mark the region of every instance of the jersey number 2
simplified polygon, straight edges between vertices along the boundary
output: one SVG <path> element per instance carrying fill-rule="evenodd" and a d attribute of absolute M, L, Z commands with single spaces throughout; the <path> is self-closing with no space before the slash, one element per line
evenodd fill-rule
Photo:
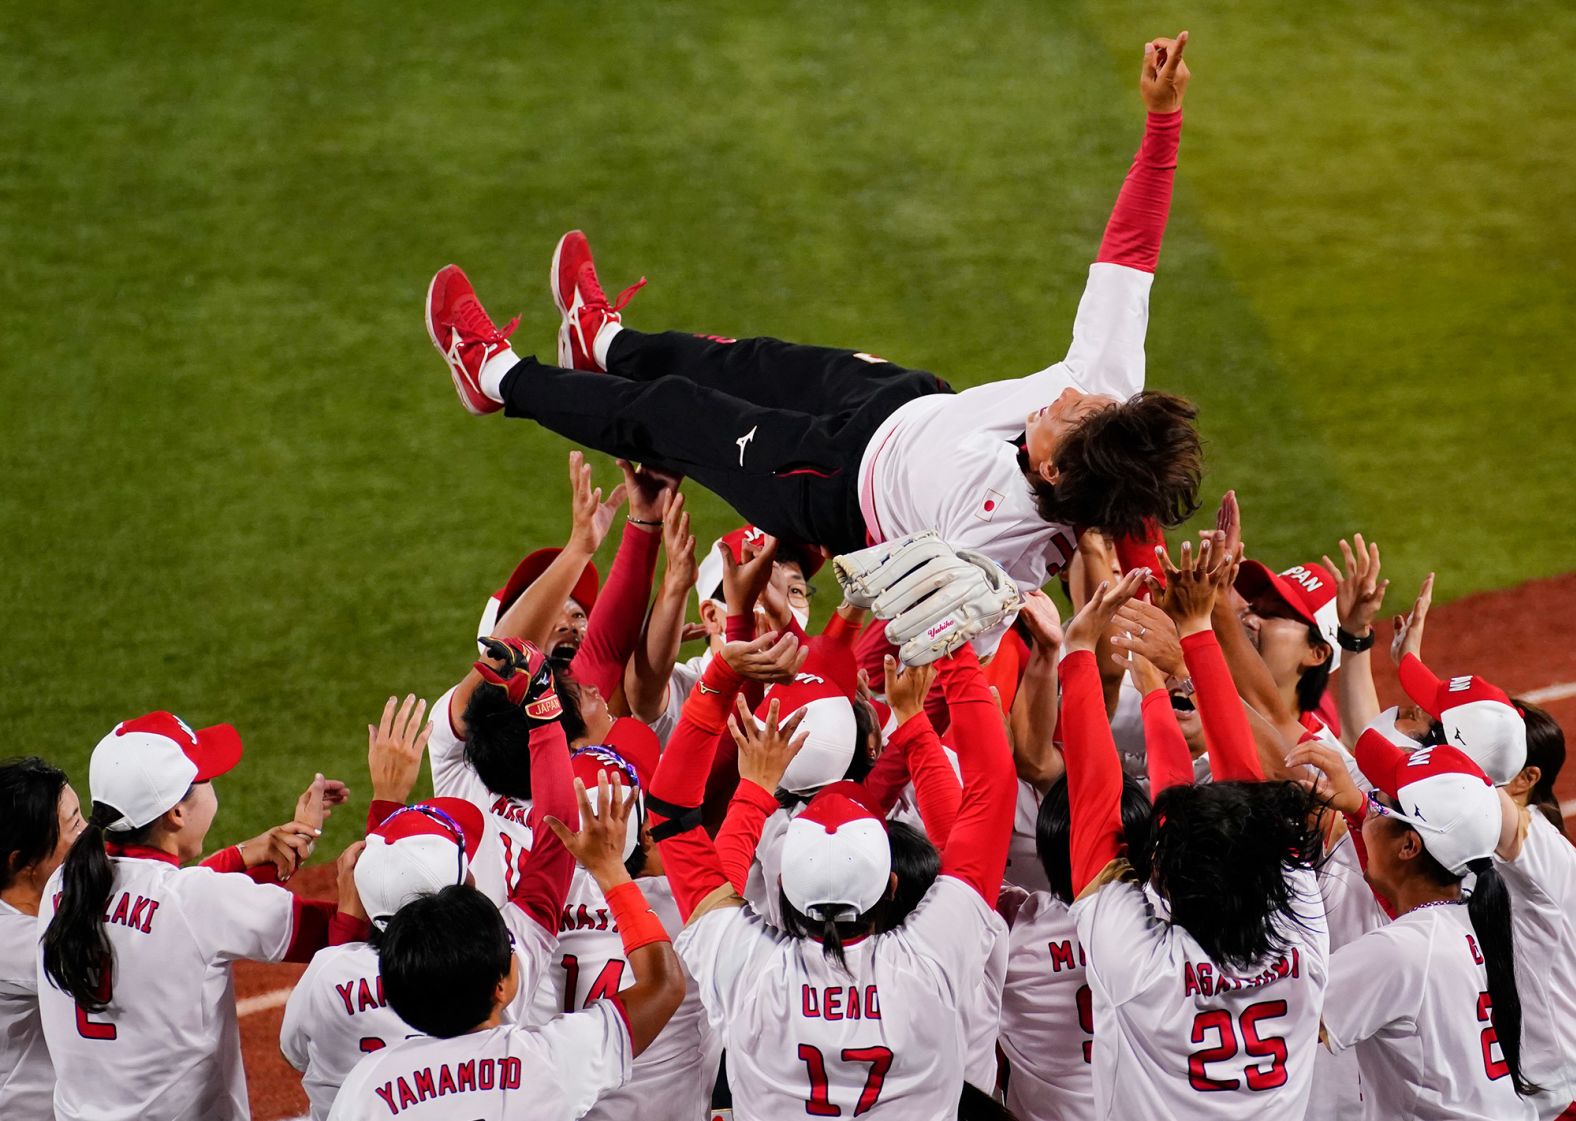
<path fill-rule="evenodd" d="M 91 1040 L 113 1040 L 117 1039 L 118 1029 L 114 1024 L 90 1019 L 87 1009 L 79 1003 L 76 1007 L 76 1020 L 78 1032 L 81 1037 Z M 98 1000 L 108 1003 L 111 999 L 111 976 L 106 972 L 101 975 L 100 982 L 94 995 Z"/>
<path fill-rule="evenodd" d="M 1188 1056 L 1189 1084 L 1197 1091 L 1235 1091 L 1241 1083 L 1237 1078 L 1211 1078 L 1205 1064 L 1231 1059 L 1238 1053 L 1240 1033 L 1241 1048 L 1248 1056 L 1270 1059 L 1269 1066 L 1249 1065 L 1243 1071 L 1248 1091 L 1262 1091 L 1280 1087 L 1288 1081 L 1286 1066 L 1287 1049 L 1283 1036 L 1261 1036 L 1259 1029 L 1260 1021 L 1285 1016 L 1288 1004 L 1283 1000 L 1256 1003 L 1243 1010 L 1235 1027 L 1229 1010 L 1217 1009 L 1200 1012 L 1195 1018 L 1191 1034 L 1191 1043 L 1204 1043 L 1209 1032 L 1217 1033 L 1216 1044 L 1194 1052 Z"/>
<path fill-rule="evenodd" d="M 1495 1051 L 1499 1043 L 1496 1030 L 1492 1022 L 1492 1001 L 1489 993 L 1485 991 L 1479 994 L 1477 1001 L 1477 1020 L 1487 1024 L 1481 1034 L 1481 1046 L 1485 1072 L 1489 1080 L 1496 1080 L 1509 1074 L 1509 1067 L 1503 1057 L 1495 1058 Z"/>
<path fill-rule="evenodd" d="M 846 1048 L 841 1051 L 840 1060 L 845 1063 L 867 1063 L 870 1067 L 865 1084 L 852 1114 L 856 1117 L 869 1111 L 878 1101 L 885 1079 L 894 1059 L 893 1051 L 883 1045 L 865 1048 Z M 816 1117 L 841 1117 L 841 1108 L 831 1103 L 826 1065 L 820 1049 L 810 1044 L 798 1044 L 798 1058 L 807 1065 L 810 1084 L 810 1096 L 806 1104 L 806 1114 Z"/>

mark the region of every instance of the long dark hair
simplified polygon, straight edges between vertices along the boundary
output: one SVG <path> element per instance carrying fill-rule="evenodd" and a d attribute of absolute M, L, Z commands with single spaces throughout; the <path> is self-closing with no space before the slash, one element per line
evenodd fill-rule
<path fill-rule="evenodd" d="M 509 700 L 503 686 L 484 681 L 473 692 L 462 714 L 468 734 L 464 746 L 464 757 L 490 792 L 529 801 L 532 796 L 529 742 L 531 726 L 520 707 Z M 586 737 L 586 725 L 580 713 L 578 685 L 564 664 L 550 657 L 555 689 L 563 706 L 559 721 L 570 744 Z"/>
<path fill-rule="evenodd" d="M 1065 904 L 1072 904 L 1074 897 L 1070 851 L 1071 817 L 1065 774 L 1056 780 L 1045 794 L 1036 821 L 1036 850 L 1052 893 Z M 1141 879 L 1146 880 L 1150 877 L 1151 801 L 1133 777 L 1124 774 L 1120 807 L 1127 859 Z"/>
<path fill-rule="evenodd" d="M 1563 835 L 1564 827 L 1559 798 L 1555 791 L 1555 785 L 1566 759 L 1566 743 L 1564 734 L 1558 723 L 1545 711 L 1537 706 L 1513 697 L 1512 702 L 1521 712 L 1526 726 L 1527 752 L 1524 767 L 1538 767 L 1541 776 L 1528 793 L 1528 808 L 1539 810 Z"/>
<path fill-rule="evenodd" d="M 1476 875 L 1476 882 L 1466 902 L 1468 913 L 1484 962 L 1487 978 L 1491 1020 L 1515 1089 L 1519 1095 L 1526 1097 L 1542 1089 L 1526 1077 L 1521 1068 L 1521 1033 L 1522 1009 L 1515 974 L 1511 897 L 1503 880 L 1490 859 L 1485 857 L 1470 862 L 1469 869 Z"/>
<path fill-rule="evenodd" d="M 1299 674 L 1295 689 L 1299 711 L 1306 713 L 1314 712 L 1319 706 L 1326 692 L 1331 673 L 1334 652 L 1332 647 L 1330 656 L 1304 670 Z M 1309 643 L 1315 649 L 1322 646 L 1328 647 L 1328 641 L 1317 626 L 1309 625 Z"/>
<path fill-rule="evenodd" d="M 113 975 L 114 955 L 102 921 L 113 888 L 115 871 L 105 851 L 106 838 L 121 844 L 138 844 L 148 839 L 152 824 L 137 829 L 110 833 L 106 827 L 123 817 L 122 810 L 102 802 L 95 802 L 82 832 L 77 836 L 62 866 L 59 905 L 42 938 L 43 970 L 53 985 L 71 995 L 78 1005 L 91 1012 L 102 1012 L 107 1006 Z"/>
<path fill-rule="evenodd" d="M 1229 782 L 1169 787 L 1155 800 L 1153 814 L 1152 880 L 1168 901 L 1173 921 L 1185 929 L 1217 964 L 1243 970 L 1289 948 L 1288 927 L 1304 923 L 1297 904 L 1306 905 L 1286 874 L 1292 870 L 1317 868 L 1322 856 L 1322 838 L 1314 811 L 1319 806 L 1311 792 L 1292 782 Z"/>
<path fill-rule="evenodd" d="M 0 765 L 0 890 L 10 887 L 18 873 L 43 861 L 54 851 L 59 840 L 59 799 L 67 781 L 65 773 L 37 756 L 9 759 Z"/>

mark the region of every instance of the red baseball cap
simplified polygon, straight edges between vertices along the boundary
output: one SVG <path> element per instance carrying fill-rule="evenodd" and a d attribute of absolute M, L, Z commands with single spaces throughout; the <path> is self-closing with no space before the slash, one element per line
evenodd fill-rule
<path fill-rule="evenodd" d="M 464 882 L 487 830 L 481 810 L 466 799 L 435 797 L 395 811 L 367 835 L 366 847 L 353 870 L 357 892 L 370 919 L 379 927 L 411 898 Z"/>
<path fill-rule="evenodd" d="M 869 910 L 885 895 L 891 878 L 890 849 L 884 821 L 837 785 L 820 791 L 790 823 L 783 839 L 781 886 L 790 903 L 803 915 L 812 916 L 816 908 L 835 921 L 852 921 Z"/>
<path fill-rule="evenodd" d="M 542 575 L 563 550 L 557 546 L 537 550 L 523 558 L 513 571 L 505 585 L 489 598 L 478 628 L 478 638 L 491 635 L 496 626 L 498 617 L 514 603 L 524 591 Z M 588 563 L 575 584 L 570 596 L 588 613 L 592 610 L 599 592 L 599 572 L 593 563 Z"/>
<path fill-rule="evenodd" d="M 1399 668 L 1400 683 L 1414 702 L 1442 724 L 1447 742 L 1469 755 L 1497 786 L 1510 782 L 1525 766 L 1527 752 L 1525 719 L 1505 691 L 1477 676 L 1461 676 L 1442 681 L 1414 655 L 1408 652 L 1402 659 Z"/>
<path fill-rule="evenodd" d="M 1260 561 L 1246 560 L 1241 563 L 1234 584 L 1236 591 L 1251 603 L 1267 591 L 1272 591 L 1301 619 L 1318 630 L 1331 651 L 1330 667 L 1332 671 L 1339 667 L 1341 651 L 1337 638 L 1338 620 L 1336 599 L 1337 583 L 1332 574 L 1321 565 L 1312 563 L 1294 566 L 1280 573 L 1273 572 Z"/>
<path fill-rule="evenodd" d="M 194 783 L 208 781 L 230 771 L 242 758 L 242 744 L 237 730 L 228 723 L 195 730 L 183 720 L 167 711 L 156 711 L 119 724 L 94 747 L 89 764 L 89 789 L 92 800 L 118 808 L 124 815 L 108 827 L 116 831 L 144 827 L 180 802 Z"/>
<path fill-rule="evenodd" d="M 571 756 L 571 767 L 574 777 L 580 779 L 585 786 L 593 810 L 598 809 L 599 789 L 599 776 L 606 774 L 610 782 L 621 783 L 626 799 L 632 790 L 637 800 L 634 809 L 627 821 L 627 830 L 621 858 L 628 859 L 636 847 L 644 817 L 643 789 L 650 777 L 650 771 L 643 771 L 641 766 L 609 744 L 588 746 L 574 751 Z"/>
<path fill-rule="evenodd" d="M 718 545 L 725 545 L 736 563 L 743 561 L 743 550 L 747 544 L 757 549 L 763 544 L 767 535 L 763 530 L 748 524 L 734 529 L 717 540 L 702 558 L 698 567 L 696 590 L 699 601 L 720 600 L 722 595 L 724 566 L 717 549 Z M 803 545 L 779 540 L 777 561 L 797 563 L 807 581 L 823 566 L 826 557 L 819 550 Z"/>
<path fill-rule="evenodd" d="M 1501 829 L 1500 797 L 1481 768 L 1466 753 L 1448 744 L 1419 747 L 1393 729 L 1393 713 L 1363 731 L 1354 750 L 1360 771 L 1394 801 L 1400 812 L 1380 806 L 1377 811 L 1415 828 L 1431 856 L 1454 875 L 1465 875 L 1472 862 L 1489 857 L 1498 845 Z"/>

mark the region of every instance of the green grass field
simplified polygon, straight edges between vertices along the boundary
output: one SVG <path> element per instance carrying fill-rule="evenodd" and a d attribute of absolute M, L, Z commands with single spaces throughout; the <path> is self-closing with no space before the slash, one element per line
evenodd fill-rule
<path fill-rule="evenodd" d="M 349 778 L 365 795 L 363 728 L 391 691 L 437 695 L 463 668 L 480 603 L 524 550 L 558 541 L 567 527 L 564 443 L 528 425 L 462 414 L 419 319 L 433 269 L 459 260 L 496 313 L 524 312 L 518 348 L 550 354 L 556 319 L 544 286 L 549 252 L 564 228 L 588 229 L 609 287 L 649 275 L 629 322 L 863 347 L 968 384 L 1037 369 L 1062 355 L 1088 260 L 1142 127 L 1135 77 L 1143 38 L 1188 26 L 1193 71 L 1178 193 L 1154 297 L 1149 381 L 1202 402 L 1214 493 L 1239 489 L 1252 551 L 1277 566 L 1320 554 L 1353 529 L 1379 538 L 1401 589 L 1435 566 L 1446 597 L 1569 569 L 1576 168 L 1566 126 L 1576 7 L 1545 3 L 1102 4 L 741 5 L 677 1 L 639 6 L 324 4 L 13 7 L 0 26 L 0 535 L 3 750 L 53 757 L 85 788 L 87 750 L 116 720 L 156 707 L 241 727 L 251 754 L 221 788 L 217 844 L 281 821 L 315 768 Z M 719 502 L 697 500 L 704 540 L 729 524 Z M 345 813 L 327 838 L 338 849 L 360 815 Z"/>

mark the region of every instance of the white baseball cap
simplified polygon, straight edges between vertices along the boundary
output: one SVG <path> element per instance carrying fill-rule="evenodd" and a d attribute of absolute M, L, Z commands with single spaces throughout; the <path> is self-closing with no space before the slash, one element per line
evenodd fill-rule
<path fill-rule="evenodd" d="M 835 785 L 818 793 L 790 823 L 783 839 L 781 883 L 783 892 L 796 910 L 809 917 L 818 909 L 835 921 L 852 921 L 871 909 L 888 892 L 891 869 L 890 849 L 884 821 Z"/>
<path fill-rule="evenodd" d="M 447 886 L 463 884 L 486 830 L 480 809 L 464 799 L 438 797 L 397 810 L 366 836 L 366 847 L 353 869 L 357 893 L 370 920 L 380 929 L 403 904 L 420 895 L 434 893 Z"/>
<path fill-rule="evenodd" d="M 1407 739 L 1378 723 L 1364 730 L 1357 743 L 1355 753 L 1359 769 L 1397 804 L 1400 812 L 1380 806 L 1378 812 L 1397 819 L 1417 831 L 1427 852 L 1440 864 L 1458 877 L 1466 874 L 1473 862 L 1490 857 L 1499 843 L 1502 823 L 1500 796 L 1480 767 L 1464 752 L 1447 744 L 1406 750 Z"/>
<path fill-rule="evenodd" d="M 1443 682 L 1414 655 L 1409 653 L 1402 658 L 1399 668 L 1399 681 L 1412 700 L 1441 723 L 1446 741 L 1469 756 L 1497 786 L 1507 784 L 1526 766 L 1526 722 L 1505 691 L 1477 676 L 1457 676 Z"/>
<path fill-rule="evenodd" d="M 123 816 L 107 827 L 118 832 L 146 826 L 182 801 L 194 783 L 206 781 L 230 771 L 242 757 L 242 742 L 234 726 L 223 724 L 194 731 L 186 722 L 168 712 L 158 711 L 120 724 L 94 747 L 89 763 L 89 789 L 92 800 L 119 809 Z"/>

